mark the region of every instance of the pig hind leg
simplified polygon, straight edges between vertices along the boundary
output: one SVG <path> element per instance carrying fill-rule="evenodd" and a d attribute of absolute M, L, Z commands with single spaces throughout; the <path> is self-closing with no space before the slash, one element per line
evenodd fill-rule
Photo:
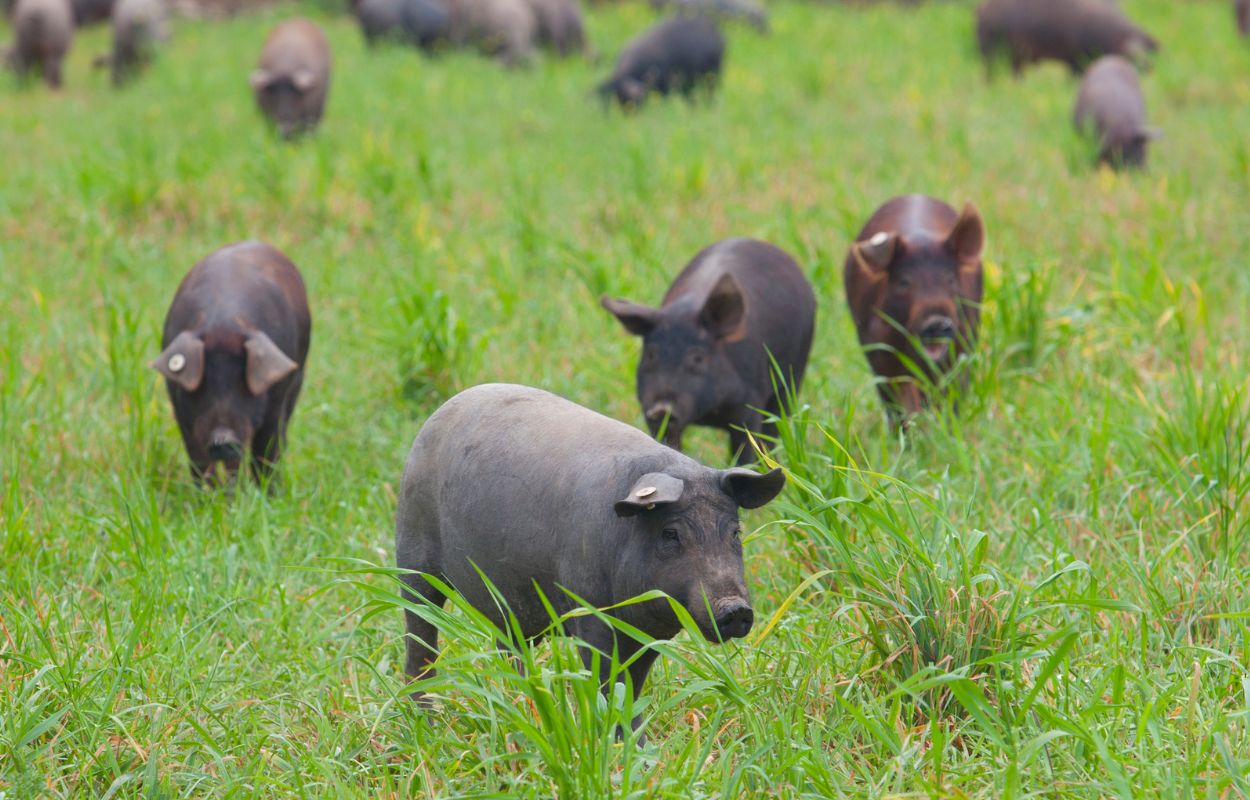
<path fill-rule="evenodd" d="M 407 636 L 405 637 L 406 653 L 405 673 L 410 681 L 432 678 L 436 672 L 432 666 L 438 655 L 437 646 L 437 629 L 435 625 L 405 607 L 404 613 Z M 401 577 L 405 587 L 402 596 L 406 603 L 419 604 L 423 599 L 436 606 L 442 607 L 447 597 L 420 574 L 408 574 Z M 415 692 L 411 695 L 414 700 L 421 700 L 425 693 Z"/>

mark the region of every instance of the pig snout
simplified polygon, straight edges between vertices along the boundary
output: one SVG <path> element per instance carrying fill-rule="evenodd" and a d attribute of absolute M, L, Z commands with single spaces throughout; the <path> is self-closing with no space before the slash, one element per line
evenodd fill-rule
<path fill-rule="evenodd" d="M 240 440 L 234 432 L 227 429 L 217 429 L 212 432 L 207 450 L 209 457 L 216 461 L 230 462 L 240 460 L 243 448 Z"/>
<path fill-rule="evenodd" d="M 740 597 L 732 597 L 719 600 L 714 604 L 716 632 L 722 641 L 746 636 L 752 628 L 754 617 L 753 610 L 747 601 Z"/>
<path fill-rule="evenodd" d="M 919 335 L 921 339 L 930 340 L 953 339 L 956 332 L 955 322 L 947 316 L 931 316 L 923 322 Z"/>

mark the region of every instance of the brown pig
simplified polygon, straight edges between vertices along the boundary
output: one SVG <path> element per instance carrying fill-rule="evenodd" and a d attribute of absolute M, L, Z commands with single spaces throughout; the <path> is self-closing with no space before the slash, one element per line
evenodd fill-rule
<path fill-rule="evenodd" d="M 679 450 L 684 429 L 691 424 L 728 429 L 731 451 L 742 464 L 755 461 L 745 432 L 775 436 L 775 427 L 765 422 L 760 410 L 777 415 L 787 397 L 773 381 L 773 360 L 792 393 L 797 393 L 805 370 L 813 335 L 816 304 L 812 287 L 797 264 L 785 251 L 763 241 L 741 238 L 722 241 L 701 250 L 674 280 L 659 309 L 604 296 L 600 302 L 630 333 L 643 337 L 643 351 L 637 370 L 636 386 L 643 413 L 654 436 L 665 430 L 665 443 Z"/>
<path fill-rule="evenodd" d="M 936 382 L 976 340 L 982 294 L 982 252 L 985 236 L 982 218 L 970 203 L 959 213 L 940 200 L 919 194 L 892 198 L 874 213 L 852 244 L 844 265 L 845 288 L 851 314 L 869 363 L 879 380 L 878 390 L 894 422 L 900 421 L 899 411 L 912 415 L 922 409 L 928 399 L 916 381 L 915 370 L 921 370 L 929 382 Z"/>
<path fill-rule="evenodd" d="M 1250 0 L 1234 0 L 1234 9 L 1239 32 L 1244 36 L 1250 36 Z"/>
<path fill-rule="evenodd" d="M 274 125 L 283 138 L 290 138 L 315 129 L 321 119 L 330 83 L 331 55 L 329 44 L 321 28 L 310 20 L 297 18 L 283 22 L 273 29 L 264 44 L 257 69 L 252 73 L 250 81 L 260 110 Z"/>
<path fill-rule="evenodd" d="M 1079 74 L 1093 61 L 1102 55 L 1117 54 L 1142 62 L 1159 47 L 1157 41 L 1127 18 L 1116 4 L 1105 0 L 987 0 L 977 9 L 977 38 L 988 74 L 996 55 L 1006 53 L 1017 76 L 1029 64 L 1052 59 L 1066 64 L 1074 74 Z"/>
<path fill-rule="evenodd" d="M 301 388 L 310 339 L 311 321 L 304 284 L 298 269 L 283 253 L 263 242 L 242 242 L 219 249 L 194 266 L 178 288 L 165 320 L 162 343 L 165 349 L 150 365 L 163 375 L 196 479 L 213 481 L 213 464 L 220 462 L 233 480 L 246 450 L 250 451 L 251 468 L 258 481 L 270 475 L 284 448 L 287 426 Z"/>
<path fill-rule="evenodd" d="M 1145 165 L 1148 141 L 1156 135 L 1156 131 L 1146 125 L 1145 103 L 1137 73 L 1131 62 L 1119 56 L 1112 55 L 1100 58 L 1090 66 L 1082 80 L 1074 113 L 1074 124 L 1080 131 L 1088 131 L 1099 138 L 1099 160 L 1113 167 L 1140 167 Z"/>
<path fill-rule="evenodd" d="M 54 89 L 62 86 L 62 63 L 72 43 L 74 28 L 71 6 L 67 0 L 18 0 L 14 8 L 12 21 L 16 39 L 6 56 L 9 66 L 21 77 L 25 77 L 38 68 L 45 82 Z"/>

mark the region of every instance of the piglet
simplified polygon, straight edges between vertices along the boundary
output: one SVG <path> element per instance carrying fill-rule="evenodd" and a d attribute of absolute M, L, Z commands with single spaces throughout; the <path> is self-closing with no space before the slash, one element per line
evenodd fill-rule
<path fill-rule="evenodd" d="M 676 91 L 691 101 L 699 88 L 704 87 L 710 92 L 715 90 L 719 82 L 725 48 L 725 39 L 716 24 L 702 15 L 672 17 L 661 22 L 629 42 L 619 55 L 613 74 L 595 90 L 606 103 L 614 98 L 624 108 L 639 107 L 651 92 L 664 96 Z"/>
<path fill-rule="evenodd" d="M 314 130 L 321 119 L 329 87 L 331 66 L 331 53 L 328 41 L 320 27 L 308 19 L 296 18 L 281 23 L 272 30 L 263 47 L 257 68 L 249 79 L 259 107 L 284 139 Z"/>
<path fill-rule="evenodd" d="M 791 391 L 797 393 L 804 374 L 813 335 L 816 304 L 812 287 L 795 261 L 776 246 L 757 240 L 741 238 L 722 241 L 701 250 L 672 283 L 659 309 L 605 296 L 600 302 L 632 334 L 643 337 L 643 352 L 637 371 L 637 393 L 648 425 L 655 436 L 663 429 L 665 444 L 680 450 L 683 432 L 690 424 L 728 429 L 732 454 L 743 464 L 755 460 L 745 432 L 775 436 L 775 426 L 765 422 L 760 410 L 776 415 L 786 397 L 775 390 L 770 355 Z"/>
<path fill-rule="evenodd" d="M 534 10 L 526 0 L 447 0 L 450 38 L 458 46 L 475 48 L 507 67 L 525 66 L 532 58 L 538 37 L 538 22 Z"/>
<path fill-rule="evenodd" d="M 844 264 L 844 283 L 851 314 L 869 364 L 878 379 L 878 391 L 894 422 L 902 421 L 898 413 L 914 414 L 923 408 L 928 398 L 917 383 L 913 369 L 920 370 L 929 383 L 937 382 L 976 341 L 982 295 L 982 252 L 985 236 L 982 218 L 970 203 L 959 213 L 940 200 L 921 195 L 906 195 L 889 200 L 873 214 L 852 245 Z"/>
<path fill-rule="evenodd" d="M 163 351 L 150 365 L 163 375 L 196 480 L 214 480 L 213 464 L 220 462 L 232 481 L 247 450 L 255 479 L 266 479 L 278 461 L 285 443 L 287 427 L 301 388 L 310 340 L 311 321 L 304 284 L 298 268 L 282 253 L 264 242 L 242 242 L 219 249 L 193 267 L 178 288 L 164 323 Z"/>
<path fill-rule="evenodd" d="M 1074 124 L 1079 130 L 1097 135 L 1099 142 L 1099 161 L 1114 167 L 1141 167 L 1145 165 L 1149 140 L 1156 135 L 1156 131 L 1146 125 L 1145 103 L 1137 73 L 1131 62 L 1119 56 L 1104 56 L 1091 65 L 1082 80 L 1074 112 Z"/>
<path fill-rule="evenodd" d="M 22 79 L 38 68 L 49 87 L 58 88 L 62 85 L 62 64 L 72 42 L 75 27 L 69 0 L 16 0 L 12 21 L 16 40 L 5 56 L 9 65 Z"/>
<path fill-rule="evenodd" d="M 537 28 L 536 33 L 538 44 L 561 56 L 571 56 L 586 52 L 587 46 L 582 12 L 575 0 L 526 0 L 535 16 Z"/>
<path fill-rule="evenodd" d="M 447 596 L 428 576 L 450 585 L 473 607 L 503 631 L 510 623 L 503 606 L 512 614 L 518 635 L 534 640 L 550 630 L 553 617 L 587 603 L 653 639 L 670 639 L 683 628 L 667 599 L 625 602 L 651 590 L 661 590 L 686 609 L 707 641 L 716 643 L 746 636 L 755 620 L 744 572 L 739 508 L 760 508 L 784 488 L 785 474 L 778 468 L 762 474 L 745 469 L 714 470 L 657 443 L 639 430 L 541 390 L 515 385 L 487 383 L 456 395 L 430 416 L 415 439 L 403 470 L 396 520 L 396 561 L 403 574 L 405 600 L 443 605 Z M 613 654 L 623 663 L 637 698 L 658 652 L 594 615 L 574 616 L 564 629 L 586 644 L 581 653 L 589 670 L 598 658 L 599 677 L 606 691 Z M 437 629 L 427 616 L 406 610 L 406 674 L 412 679 L 431 678 L 437 657 Z"/>

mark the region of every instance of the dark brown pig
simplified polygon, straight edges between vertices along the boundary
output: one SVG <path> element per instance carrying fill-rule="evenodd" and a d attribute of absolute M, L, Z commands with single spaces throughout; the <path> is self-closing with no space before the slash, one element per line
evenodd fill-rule
<path fill-rule="evenodd" d="M 1244 36 L 1250 36 L 1250 0 L 1234 0 L 1234 10 L 1239 32 Z"/>
<path fill-rule="evenodd" d="M 1099 141 L 1099 160 L 1113 167 L 1141 167 L 1145 165 L 1149 140 L 1157 133 L 1146 125 L 1145 103 L 1137 73 L 1132 63 L 1119 56 L 1104 56 L 1092 64 L 1082 80 L 1074 113 L 1074 124 L 1080 130 L 1097 136 Z"/>
<path fill-rule="evenodd" d="M 516 623 L 516 634 L 532 640 L 551 629 L 552 613 L 564 614 L 585 602 L 654 639 L 671 639 L 683 628 L 667 599 L 625 602 L 651 590 L 661 590 L 687 610 L 705 639 L 715 643 L 747 635 L 755 619 L 745 578 L 739 509 L 763 507 L 782 490 L 786 478 L 779 468 L 763 474 L 746 469 L 714 470 L 655 442 L 639 430 L 536 388 L 488 383 L 457 394 L 429 417 L 414 441 L 403 472 L 396 519 L 396 561 L 403 574 L 405 601 L 444 604 L 447 596 L 427 576 L 445 583 L 503 631 L 509 624 L 496 597 L 503 600 Z M 582 653 L 588 670 L 598 661 L 600 679 L 607 690 L 612 656 L 630 664 L 626 671 L 636 698 L 658 653 L 594 615 L 572 617 L 565 628 L 585 644 Z M 406 610 L 406 674 L 412 679 L 431 678 L 437 656 L 437 629 L 428 617 Z"/>
<path fill-rule="evenodd" d="M 403 43 L 429 51 L 447 38 L 449 17 L 447 11 L 438 0 L 360 0 L 353 5 L 353 10 L 367 43 L 372 46 L 384 41 Z"/>
<path fill-rule="evenodd" d="M 729 429 L 731 453 L 742 463 L 755 461 L 745 431 L 774 437 L 776 427 L 765 422 L 759 410 L 777 415 L 785 398 L 774 390 L 770 354 L 793 393 L 798 393 L 811 347 L 816 306 L 814 292 L 800 268 L 788 254 L 771 244 L 751 239 L 727 239 L 700 251 L 672 283 L 659 309 L 605 296 L 600 302 L 630 333 L 643 337 L 643 352 L 637 371 L 637 392 L 646 421 L 654 436 L 664 430 L 664 443 L 679 450 L 684 429 L 691 424 Z"/>
<path fill-rule="evenodd" d="M 282 22 L 271 31 L 263 47 L 258 66 L 251 76 L 251 84 L 261 111 L 274 125 L 284 139 L 314 130 L 322 116 L 330 82 L 331 52 L 327 39 L 319 26 L 307 19 L 297 18 Z"/>
<path fill-rule="evenodd" d="M 46 83 L 53 88 L 59 88 L 62 84 L 62 63 L 71 46 L 74 30 L 74 24 L 69 0 L 18 0 L 13 11 L 13 26 L 16 39 L 6 56 L 9 65 L 22 80 L 38 69 Z"/>
<path fill-rule="evenodd" d="M 1052 59 L 1066 64 L 1074 74 L 1079 74 L 1093 61 L 1102 55 L 1117 54 L 1142 62 L 1159 47 L 1157 41 L 1127 18 L 1116 4 L 1105 0 L 988 0 L 977 10 L 977 39 L 989 73 L 993 61 L 1001 54 L 1007 55 L 1017 76 L 1029 64 Z"/>
<path fill-rule="evenodd" d="M 878 390 L 895 422 L 900 411 L 911 415 L 922 409 L 927 399 L 907 361 L 923 372 L 928 382 L 936 382 L 976 340 L 982 294 L 982 251 L 985 237 L 982 218 L 970 203 L 959 213 L 940 200 L 921 195 L 906 195 L 889 200 L 874 213 L 852 244 L 844 265 L 845 288 L 851 314 L 870 365 L 879 380 Z"/>
<path fill-rule="evenodd" d="M 232 480 L 247 449 L 252 470 L 258 481 L 267 477 L 279 459 L 285 443 L 287 426 L 301 388 L 310 339 L 311 321 L 304 284 L 298 269 L 283 253 L 263 242 L 244 242 L 223 247 L 195 265 L 179 286 L 165 320 L 162 344 L 165 349 L 150 365 L 164 376 L 195 478 L 213 480 L 213 465 L 220 461 Z"/>

